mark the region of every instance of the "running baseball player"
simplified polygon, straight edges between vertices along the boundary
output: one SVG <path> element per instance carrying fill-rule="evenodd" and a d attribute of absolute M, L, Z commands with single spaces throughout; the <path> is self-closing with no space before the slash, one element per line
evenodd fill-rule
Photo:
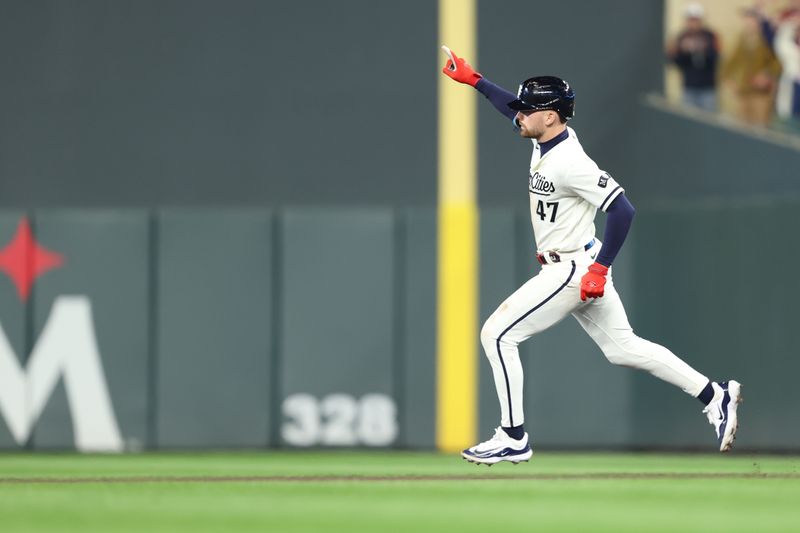
<path fill-rule="evenodd" d="M 574 131 L 566 122 L 574 116 L 575 95 L 568 82 L 553 76 L 538 76 L 523 81 L 516 96 L 486 79 L 461 58 L 443 46 L 449 57 L 442 72 L 455 81 L 472 86 L 487 98 L 499 112 L 512 121 L 522 137 L 531 139 L 533 145 L 528 182 L 532 223 L 541 271 L 507 298 L 486 321 L 481 332 L 481 342 L 491 366 L 501 409 L 501 424 L 490 439 L 463 451 L 462 456 L 470 462 L 487 464 L 527 461 L 532 455 L 531 443 L 524 427 L 523 398 L 523 373 L 518 350 L 519 343 L 552 326 L 571 314 L 601 349 L 611 363 L 644 370 L 697 398 L 705 405 L 704 411 L 715 430 L 720 451 L 730 451 L 737 428 L 737 406 L 741 399 L 741 385 L 737 381 L 713 382 L 664 347 L 641 338 L 634 334 L 619 296 L 613 285 L 611 266 L 625 239 L 635 212 L 621 185 L 585 153 Z M 594 217 L 598 208 L 608 215 L 602 242 L 595 237 Z"/>

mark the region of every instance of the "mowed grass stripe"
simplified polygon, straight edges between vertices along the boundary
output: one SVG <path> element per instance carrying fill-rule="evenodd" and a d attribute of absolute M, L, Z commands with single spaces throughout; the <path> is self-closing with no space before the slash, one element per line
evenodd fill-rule
<path fill-rule="evenodd" d="M 69 484 L 92 483 L 276 483 L 370 482 L 449 481 L 487 481 L 510 480 L 530 481 L 587 480 L 651 480 L 668 479 L 691 480 L 732 479 L 800 479 L 800 473 L 692 473 L 670 472 L 653 473 L 609 472 L 607 473 L 561 474 L 493 475 L 427 475 L 391 476 L 263 476 L 136 476 L 104 477 L 74 477 L 58 478 L 40 477 L 18 478 L 0 478 L 1 484 Z"/>
<path fill-rule="evenodd" d="M 537 452 L 530 462 L 515 466 L 503 465 L 490 470 L 469 464 L 457 456 L 436 453 L 393 451 L 286 451 L 267 450 L 259 451 L 222 453 L 154 452 L 124 455 L 102 455 L 18 453 L 0 454 L 0 479 L 48 478 L 57 479 L 86 478 L 224 478 L 366 477 L 370 477 L 431 476 L 451 478 L 496 475 L 574 476 L 620 474 L 704 474 L 711 473 L 756 475 L 761 474 L 800 474 L 800 456 L 738 453 L 726 454 L 590 453 Z"/>

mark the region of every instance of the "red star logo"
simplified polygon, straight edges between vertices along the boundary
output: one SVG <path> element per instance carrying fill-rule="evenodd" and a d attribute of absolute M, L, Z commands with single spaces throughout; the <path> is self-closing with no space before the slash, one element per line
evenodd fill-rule
<path fill-rule="evenodd" d="M 12 240 L 0 252 L 0 271 L 4 272 L 14 283 L 21 301 L 27 301 L 33 284 L 37 278 L 48 271 L 62 266 L 64 261 L 63 256 L 57 253 L 48 250 L 38 244 L 34 237 L 27 217 L 23 217 Z"/>

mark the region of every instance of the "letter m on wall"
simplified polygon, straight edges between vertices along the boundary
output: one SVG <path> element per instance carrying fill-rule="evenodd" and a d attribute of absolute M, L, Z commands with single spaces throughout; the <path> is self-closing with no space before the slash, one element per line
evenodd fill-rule
<path fill-rule="evenodd" d="M 122 451 L 123 445 L 107 386 L 94 330 L 90 300 L 84 296 L 60 296 L 55 301 L 51 312 L 39 337 L 36 341 L 27 363 L 27 367 L 23 369 L 0 324 L 0 411 L 17 443 L 24 446 L 59 380 L 63 376 L 74 431 L 76 448 L 81 451 Z"/>

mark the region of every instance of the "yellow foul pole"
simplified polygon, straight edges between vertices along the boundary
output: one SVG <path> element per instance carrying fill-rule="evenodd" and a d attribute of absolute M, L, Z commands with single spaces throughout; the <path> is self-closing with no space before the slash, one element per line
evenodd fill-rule
<path fill-rule="evenodd" d="M 476 203 L 476 121 L 476 92 L 471 87 L 457 83 L 443 75 L 438 74 L 438 230 L 437 391 L 437 447 L 443 451 L 457 451 L 473 444 L 476 437 L 477 385 L 478 225 L 478 211 Z M 476 0 L 439 0 L 439 41 L 476 66 L 477 55 L 476 38 Z M 444 64 L 444 55 L 440 54 L 440 65 Z"/>

